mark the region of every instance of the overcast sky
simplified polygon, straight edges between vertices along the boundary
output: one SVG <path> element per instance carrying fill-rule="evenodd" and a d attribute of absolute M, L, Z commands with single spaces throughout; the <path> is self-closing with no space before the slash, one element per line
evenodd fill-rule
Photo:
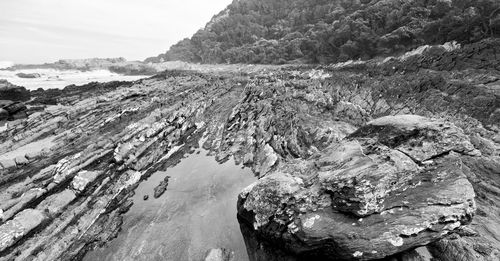
<path fill-rule="evenodd" d="M 205 25 L 212 17 L 230 4 L 233 0 L 0 0 L 0 61 L 12 61 L 18 63 L 37 63 L 52 62 L 64 58 L 124 57 L 130 60 L 141 60 L 165 52 L 169 46 L 186 37 L 190 36 Z"/>

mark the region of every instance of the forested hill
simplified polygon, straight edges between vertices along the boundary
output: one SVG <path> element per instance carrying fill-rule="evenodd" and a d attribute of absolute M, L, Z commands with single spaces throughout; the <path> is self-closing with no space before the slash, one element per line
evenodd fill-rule
<path fill-rule="evenodd" d="M 206 63 L 260 63 L 264 64 L 297 62 L 304 63 L 329 63 L 355 59 L 365 59 L 403 52 L 424 44 L 439 44 L 450 41 L 465 43 L 475 42 L 488 37 L 500 36 L 500 1 L 496 0 L 308 0 L 235 0 L 226 9 L 214 17 L 208 24 L 189 39 L 184 39 L 173 46 L 164 54 L 146 59 L 146 63 L 176 60 Z"/>

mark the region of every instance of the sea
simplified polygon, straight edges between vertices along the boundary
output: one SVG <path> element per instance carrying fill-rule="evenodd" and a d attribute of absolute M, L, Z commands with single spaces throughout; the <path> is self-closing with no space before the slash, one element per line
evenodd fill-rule
<path fill-rule="evenodd" d="M 94 70 L 90 71 L 68 70 L 44 69 L 26 69 L 10 71 L 4 69 L 14 65 L 10 62 L 0 61 L 0 79 L 4 79 L 15 85 L 22 86 L 30 90 L 35 90 L 39 88 L 46 89 L 61 89 L 69 85 L 83 85 L 92 82 L 128 81 L 133 81 L 144 78 L 151 77 L 146 75 L 131 76 L 118 74 L 107 70 Z M 35 73 L 41 76 L 37 78 L 21 78 L 16 75 L 20 73 L 30 74 Z"/>

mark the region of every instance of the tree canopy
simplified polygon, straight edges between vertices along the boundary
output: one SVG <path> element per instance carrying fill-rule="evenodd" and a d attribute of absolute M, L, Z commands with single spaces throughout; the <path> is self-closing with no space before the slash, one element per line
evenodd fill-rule
<path fill-rule="evenodd" d="M 205 28 L 198 31 L 189 39 L 185 39 L 172 46 L 167 52 L 156 57 L 148 58 L 145 62 L 155 62 L 177 60 L 200 63 L 259 63 L 263 64 L 298 63 L 327 63 L 340 62 L 352 59 L 364 59 L 395 54 L 407 51 L 424 44 L 440 44 L 450 41 L 456 41 L 460 43 L 472 43 L 488 37 L 496 37 L 500 35 L 500 2 L 496 0 L 271 0 L 235 0 L 225 10 L 212 18 Z"/>

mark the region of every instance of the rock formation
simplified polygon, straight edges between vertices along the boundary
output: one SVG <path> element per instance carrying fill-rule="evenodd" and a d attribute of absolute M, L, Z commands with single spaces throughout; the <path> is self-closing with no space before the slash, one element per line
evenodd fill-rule
<path fill-rule="evenodd" d="M 0 99 L 0 121 L 5 120 L 14 120 L 24 118 L 28 117 L 26 112 L 27 108 L 22 102 L 2 101 Z"/>
<path fill-rule="evenodd" d="M 162 181 L 155 187 L 154 192 L 154 198 L 158 198 L 162 195 L 164 194 L 167 189 L 170 176 L 166 176 L 163 181 Z"/>
<path fill-rule="evenodd" d="M 424 53 L 414 59 L 389 61 L 391 70 L 375 61 L 357 66 L 244 66 L 203 72 L 185 71 L 167 71 L 151 78 L 129 83 L 93 83 L 82 86 L 69 86 L 62 90 L 33 90 L 28 106 L 40 106 L 40 111 L 30 111 L 27 118 L 10 121 L 0 128 L 0 260 L 79 260 L 92 248 L 103 246 L 119 232 L 123 213 L 130 208 L 134 188 L 146 177 L 179 161 L 201 140 L 204 147 L 220 162 L 231 160 L 251 168 L 261 179 L 252 187 L 243 192 L 240 201 L 240 222 L 251 260 L 272 260 L 269 253 L 279 253 L 273 260 L 296 260 L 313 257 L 317 258 L 366 260 L 385 257 L 406 260 L 427 255 L 440 260 L 498 260 L 500 253 L 500 158 L 500 112 L 498 58 L 493 51 L 484 66 L 471 68 L 442 66 L 411 70 L 400 70 L 412 61 L 423 61 L 431 53 Z M 438 55 L 463 60 L 460 50 Z M 491 45 L 484 45 L 482 49 L 471 46 L 462 49 L 487 53 Z"/>
<path fill-rule="evenodd" d="M 9 82 L 5 80 L 0 79 L 0 100 L 21 101 L 26 101 L 30 99 L 30 92 L 23 87 L 14 85 Z"/>
<path fill-rule="evenodd" d="M 17 73 L 16 76 L 20 78 L 40 78 L 41 76 L 40 74 L 36 73 Z"/>
<path fill-rule="evenodd" d="M 31 95 L 29 91 L 26 88 L 14 85 L 5 80 L 0 80 L 0 121 L 20 119 L 21 118 L 25 118 L 27 115 L 27 108 L 22 101 L 26 101 L 30 99 Z"/>
<path fill-rule="evenodd" d="M 239 201 L 239 216 L 261 234 L 299 256 L 336 260 L 368 260 L 382 258 L 438 240 L 470 223 L 476 208 L 474 191 L 463 170 L 460 155 L 475 157 L 480 155 L 461 130 L 450 124 L 413 115 L 399 115 L 380 118 L 370 122 L 343 140 L 328 147 L 308 160 L 299 160 L 283 165 L 276 171 L 267 175 L 241 193 Z"/>

